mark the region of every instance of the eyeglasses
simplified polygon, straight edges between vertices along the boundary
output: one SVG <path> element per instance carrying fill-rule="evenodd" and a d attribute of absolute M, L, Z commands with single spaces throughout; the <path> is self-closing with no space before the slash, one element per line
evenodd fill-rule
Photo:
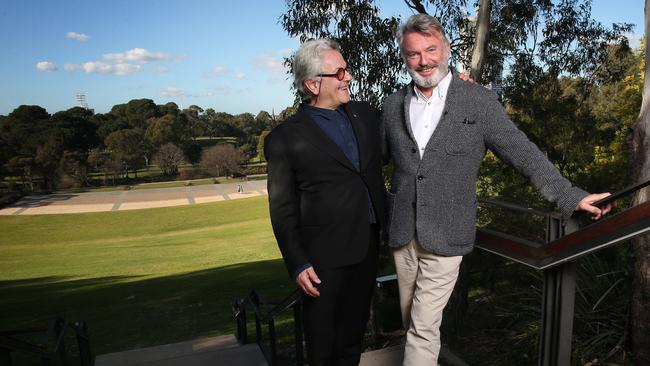
<path fill-rule="evenodd" d="M 345 77 L 346 72 L 350 73 L 351 76 L 352 74 L 351 69 L 348 67 L 344 68 L 338 68 L 336 72 L 335 73 L 325 74 L 319 74 L 316 76 L 323 77 L 336 77 L 338 81 L 342 81 Z"/>

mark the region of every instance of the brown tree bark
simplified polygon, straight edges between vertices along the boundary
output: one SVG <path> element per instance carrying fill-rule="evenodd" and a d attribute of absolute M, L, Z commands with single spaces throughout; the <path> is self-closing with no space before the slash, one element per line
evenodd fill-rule
<path fill-rule="evenodd" d="M 636 365 L 650 365 L 650 235 L 643 235 L 631 240 L 635 256 L 634 279 L 631 309 L 631 342 Z M 632 126 L 631 142 L 632 156 L 631 172 L 633 182 L 650 179 L 650 115 L 649 111 L 650 95 L 650 44 L 648 35 L 650 30 L 650 0 L 646 0 L 644 25 L 645 31 L 645 77 L 642 98 L 642 106 L 637 120 Z M 632 206 L 648 201 L 650 197 L 650 188 L 647 187 L 634 195 Z"/>

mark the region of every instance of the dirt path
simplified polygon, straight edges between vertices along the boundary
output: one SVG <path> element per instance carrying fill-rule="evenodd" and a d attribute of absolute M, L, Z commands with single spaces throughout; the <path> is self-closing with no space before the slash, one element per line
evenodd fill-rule
<path fill-rule="evenodd" d="M 27 215 L 95 212 L 128 210 L 203 203 L 245 198 L 267 194 L 266 185 L 266 180 L 252 181 L 228 184 L 220 184 L 167 188 L 105 192 L 95 192 L 72 194 L 58 194 L 35 196 L 28 196 L 0 210 L 0 215 Z"/>

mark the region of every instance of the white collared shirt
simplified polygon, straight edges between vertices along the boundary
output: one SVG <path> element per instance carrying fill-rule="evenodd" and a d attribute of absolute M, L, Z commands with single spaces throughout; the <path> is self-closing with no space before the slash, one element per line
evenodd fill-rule
<path fill-rule="evenodd" d="M 443 111 L 449 86 L 452 78 L 452 73 L 450 71 L 438 84 L 433 90 L 432 95 L 429 99 L 415 86 L 409 109 L 410 123 L 413 134 L 418 146 L 420 158 L 422 158 L 427 144 L 439 122 Z"/>

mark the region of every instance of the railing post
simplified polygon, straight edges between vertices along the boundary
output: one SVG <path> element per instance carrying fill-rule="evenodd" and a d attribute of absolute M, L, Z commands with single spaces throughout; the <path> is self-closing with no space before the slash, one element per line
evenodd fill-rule
<path fill-rule="evenodd" d="M 269 333 L 270 353 L 271 353 L 270 358 L 271 358 L 270 362 L 271 366 L 276 366 L 277 364 L 277 346 L 275 327 L 275 323 L 273 318 L 270 318 L 268 324 Z"/>
<path fill-rule="evenodd" d="M 295 339 L 296 361 L 296 366 L 302 366 L 304 362 L 303 336 L 302 321 L 302 312 L 301 301 L 296 301 L 293 306 L 294 328 Z"/>
<path fill-rule="evenodd" d="M 4 348 L 0 347 L 0 366 L 10 366 L 12 365 L 11 354 L 11 350 Z"/>
<path fill-rule="evenodd" d="M 575 296 L 575 284 L 576 278 L 574 262 L 569 262 L 544 270 L 544 289 L 542 303 L 538 366 L 569 366 L 571 362 L 571 351 Z M 561 218 L 548 217 L 547 228 L 547 242 L 550 242 L 576 230 L 577 226 L 576 221 L 570 220 L 563 227 Z"/>
<path fill-rule="evenodd" d="M 88 332 L 87 325 L 84 321 L 80 321 L 75 323 L 76 335 L 80 356 L 81 366 L 91 366 L 94 364 L 93 357 L 90 345 Z"/>
<path fill-rule="evenodd" d="M 237 329 L 237 339 L 240 344 L 248 344 L 247 331 L 247 321 L 246 312 L 245 299 L 236 299 L 233 304 L 233 311 L 235 318 Z"/>
<path fill-rule="evenodd" d="M 58 318 L 54 320 L 53 331 L 55 343 L 55 353 L 58 355 L 62 365 L 68 365 L 67 356 L 67 352 L 65 344 L 65 330 L 66 322 L 62 318 Z"/>

